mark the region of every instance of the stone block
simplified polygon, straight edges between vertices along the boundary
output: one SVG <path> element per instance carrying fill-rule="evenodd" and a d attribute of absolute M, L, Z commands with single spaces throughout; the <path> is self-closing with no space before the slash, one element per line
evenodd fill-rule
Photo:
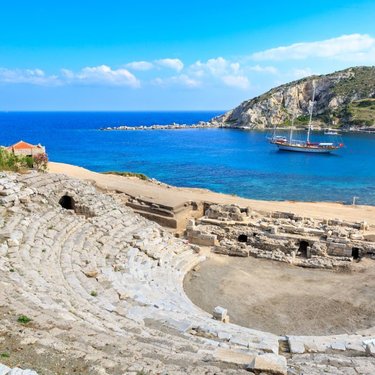
<path fill-rule="evenodd" d="M 294 354 L 301 354 L 305 352 L 305 346 L 303 342 L 299 340 L 289 336 L 288 341 L 290 349 L 290 352 Z"/>
<path fill-rule="evenodd" d="M 338 341 L 336 342 L 335 342 L 331 344 L 331 348 L 334 350 L 345 351 L 346 349 L 346 343 L 343 341 Z"/>
<path fill-rule="evenodd" d="M 254 371 L 258 373 L 263 371 L 270 374 L 277 375 L 287 375 L 287 362 L 285 357 L 270 353 L 258 355 L 253 360 L 246 368 L 247 370 Z"/>
<path fill-rule="evenodd" d="M 214 308 L 213 313 L 213 318 L 222 322 L 226 322 L 230 321 L 228 319 L 227 309 L 224 308 L 220 306 L 218 306 Z"/>
<path fill-rule="evenodd" d="M 11 369 L 8 367 L 2 364 L 0 364 L 0 375 L 5 375 L 9 373 Z"/>
<path fill-rule="evenodd" d="M 370 356 L 375 357 L 375 341 L 371 342 L 366 345 L 366 354 Z"/>

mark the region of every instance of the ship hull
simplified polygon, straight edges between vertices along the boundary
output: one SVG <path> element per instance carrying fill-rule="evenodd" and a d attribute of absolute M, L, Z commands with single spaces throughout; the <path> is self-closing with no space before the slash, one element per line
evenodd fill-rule
<path fill-rule="evenodd" d="M 316 153 L 325 154 L 330 153 L 336 150 L 336 148 L 327 148 L 311 147 L 297 146 L 276 144 L 279 149 L 279 150 L 286 151 L 298 152 L 311 153 Z"/>

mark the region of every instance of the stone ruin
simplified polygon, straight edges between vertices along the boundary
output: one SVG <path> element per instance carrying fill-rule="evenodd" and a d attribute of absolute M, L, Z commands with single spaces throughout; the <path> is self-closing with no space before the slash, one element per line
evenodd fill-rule
<path fill-rule="evenodd" d="M 242 208 L 236 205 L 216 205 L 209 205 L 203 217 L 197 220 L 190 220 L 186 232 L 189 242 L 212 247 L 215 253 L 237 256 L 252 256 L 271 259 L 290 263 L 306 267 L 328 268 L 341 267 L 347 267 L 353 259 L 357 260 L 363 257 L 375 257 L 375 247 L 374 236 L 370 234 L 368 225 L 364 222 L 354 223 L 336 219 L 326 220 L 307 218 L 289 212 L 275 212 L 264 214 L 252 211 L 250 207 Z"/>
<path fill-rule="evenodd" d="M 32 173 L 26 174 L 0 173 L 0 307 L 1 311 L 0 348 L 14 339 L 25 354 L 33 349 L 36 362 L 39 356 L 48 357 L 49 353 L 85 363 L 92 375 L 187 374 L 197 375 L 272 374 L 375 374 L 375 327 L 357 333 L 331 336 L 280 336 L 227 323 L 227 309 L 217 308 L 213 316 L 201 310 L 188 299 L 183 288 L 183 279 L 187 272 L 206 258 L 199 253 L 199 247 L 174 237 L 158 225 L 138 215 L 108 194 L 98 192 L 91 184 L 55 174 Z M 293 250 L 299 258 L 298 241 L 309 241 L 307 257 L 319 252 L 330 254 L 340 248 L 340 256 L 350 255 L 347 249 L 355 243 L 361 256 L 370 253 L 372 244 L 363 237 L 362 228 L 341 223 L 326 223 L 291 217 L 266 217 L 254 212 L 231 207 L 223 209 L 225 220 L 217 216 L 218 208 L 212 207 L 208 213 L 216 218 L 202 218 L 198 224 L 190 223 L 190 233 L 198 238 L 198 232 L 210 234 L 204 241 L 214 239 L 216 251 L 237 252 L 248 255 L 253 251 L 272 253 L 276 243 L 285 242 L 281 252 L 286 258 Z M 1 374 L 36 374 L 18 363 L 18 370 L 0 364 Z M 22 313 L 32 320 L 30 325 L 20 326 L 16 318 Z M 318 250 L 314 244 L 319 238 L 326 247 Z M 49 366 L 39 369 L 43 373 L 49 373 Z M 309 228 L 316 232 L 306 232 L 300 228 Z"/>

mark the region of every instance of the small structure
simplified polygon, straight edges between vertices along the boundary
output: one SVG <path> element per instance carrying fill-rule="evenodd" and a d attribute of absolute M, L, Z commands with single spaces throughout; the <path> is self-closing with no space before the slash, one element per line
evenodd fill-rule
<path fill-rule="evenodd" d="M 28 156 L 33 157 L 37 155 L 44 154 L 45 154 L 45 147 L 39 144 L 37 145 L 33 145 L 29 143 L 25 142 L 21 140 L 21 141 L 18 142 L 6 148 L 8 152 L 13 152 L 15 155 L 20 156 Z"/>
<path fill-rule="evenodd" d="M 226 309 L 220 306 L 216 306 L 213 311 L 213 318 L 216 320 L 218 320 L 224 323 L 229 323 L 229 317 Z"/>

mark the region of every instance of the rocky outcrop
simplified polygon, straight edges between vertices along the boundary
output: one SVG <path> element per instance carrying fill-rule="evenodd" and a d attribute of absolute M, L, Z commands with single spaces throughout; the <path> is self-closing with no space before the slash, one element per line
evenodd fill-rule
<path fill-rule="evenodd" d="M 375 67 L 356 67 L 326 75 L 312 76 L 277 87 L 257 97 L 243 102 L 239 106 L 220 116 L 213 119 L 212 123 L 221 126 L 261 129 L 272 127 L 279 124 L 290 125 L 294 114 L 296 118 L 295 125 L 304 125 L 308 123 L 309 110 L 313 92 L 313 81 L 316 86 L 316 92 L 314 110 L 314 121 L 316 125 L 349 127 L 350 126 L 372 126 L 375 122 Z"/>

